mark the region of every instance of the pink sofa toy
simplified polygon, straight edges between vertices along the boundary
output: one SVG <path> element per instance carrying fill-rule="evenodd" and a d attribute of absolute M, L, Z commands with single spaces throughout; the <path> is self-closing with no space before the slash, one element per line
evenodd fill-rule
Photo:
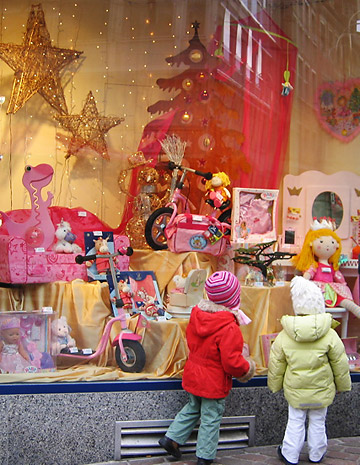
<path fill-rule="evenodd" d="M 57 240 L 54 233 L 57 225 L 63 220 L 71 223 L 72 231 L 77 237 L 75 242 L 84 250 L 84 232 L 91 231 L 108 231 L 114 233 L 114 246 L 115 250 L 130 246 L 129 238 L 124 235 L 120 235 L 118 229 L 113 229 L 90 212 L 80 207 L 75 208 L 57 207 L 46 206 L 53 227 L 47 225 L 46 231 L 52 230 L 52 236 L 43 242 L 39 248 L 35 243 L 32 247 L 28 237 L 15 230 L 15 235 L 8 232 L 12 224 L 19 224 L 30 225 L 31 236 L 30 240 L 36 240 L 37 232 L 31 224 L 33 210 L 29 209 L 14 210 L 5 213 L 8 222 L 4 221 L 0 228 L 0 283 L 18 284 L 43 283 L 58 281 L 70 281 L 77 279 L 88 280 L 86 264 L 78 265 L 75 261 L 76 253 L 57 253 L 52 249 Z M 127 271 L 129 267 L 129 256 L 117 256 L 117 268 L 121 271 Z"/>

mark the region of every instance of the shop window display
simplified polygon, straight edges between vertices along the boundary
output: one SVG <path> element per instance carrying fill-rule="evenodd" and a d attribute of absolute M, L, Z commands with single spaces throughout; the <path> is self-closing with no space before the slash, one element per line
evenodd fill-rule
<path fill-rule="evenodd" d="M 0 245 L 20 231 L 26 244 L 34 249 L 29 266 L 28 255 L 22 253 L 24 242 L 13 239 L 23 271 L 1 273 L 3 284 L 35 285 L 46 282 L 48 304 L 67 317 L 77 344 L 95 350 L 112 309 L 106 278 L 87 283 L 87 265 L 77 265 L 74 260 L 78 249 L 67 252 L 68 244 L 77 244 L 85 251 L 83 232 L 108 231 L 113 234 L 115 249 L 119 237 L 135 249 L 134 256 L 127 258 L 121 271 L 154 272 L 163 303 L 171 288 L 173 276 L 199 268 L 199 261 L 208 274 L 222 264 L 230 266 L 227 255 L 205 257 L 185 250 L 183 263 L 179 253 L 166 250 L 151 251 L 145 240 L 145 224 L 151 214 L 166 197 L 170 175 L 166 167 L 167 159 L 161 144 L 169 136 L 175 135 L 189 143 L 182 164 L 202 172 L 225 173 L 231 179 L 231 202 L 237 204 L 239 191 L 279 192 L 280 201 L 286 188 L 284 177 L 311 170 L 333 173 L 343 170 L 357 176 L 358 64 L 351 56 L 359 50 L 358 38 L 353 29 L 356 10 L 338 0 L 295 5 L 284 2 L 214 2 L 191 0 L 182 8 L 179 2 L 124 2 L 81 0 L 75 4 L 66 0 L 59 6 L 45 0 L 42 5 L 30 6 L 24 0 L 2 5 L 0 57 L 0 80 L 5 98 L 0 97 L 2 216 Z M 305 197 L 303 203 L 288 202 L 259 210 L 257 225 L 249 226 L 256 214 L 233 225 L 232 240 L 251 245 L 277 239 L 279 250 L 295 254 L 299 251 L 313 216 L 321 216 L 309 207 L 310 198 Z M 304 189 L 299 195 L 314 196 L 321 205 L 329 196 L 340 209 L 335 214 L 344 254 L 356 261 L 355 245 L 360 243 L 358 234 L 359 212 L 348 205 L 356 205 L 358 185 L 339 189 Z M 199 215 L 206 215 L 207 186 L 198 177 L 186 183 L 185 188 Z M 179 371 L 164 370 L 160 375 L 180 377 L 186 344 L 183 339 L 184 327 L 175 318 L 165 321 L 170 326 L 178 325 L 171 337 L 181 339 Z M 22 184 L 25 166 L 36 167 L 47 164 L 53 177 Z M 63 220 L 77 237 L 75 242 L 67 242 L 61 252 L 55 232 Z M 260 334 L 249 343 L 258 365 L 258 374 L 265 374 L 263 362 L 258 355 Z M 109 372 L 116 366 L 112 348 L 99 361 Z M 13 235 L 6 214 L 14 219 L 21 209 L 24 221 Z M 151 320 L 148 343 L 152 347 L 157 321 Z M 150 376 L 158 369 L 150 360 L 143 377 Z M 260 333 L 273 334 L 279 329 L 274 322 Z M 3 294 L 1 310 L 9 310 L 8 297 Z M 358 331 L 355 323 L 349 322 L 351 336 L 356 336 Z M 245 296 L 245 312 L 255 311 Z M 63 371 L 76 380 L 76 368 Z M 49 214 L 39 222 L 33 214 Z M 338 19 L 336 28 L 331 22 L 335 11 Z M 130 160 L 137 160 L 141 152 L 141 162 L 129 166 Z M 65 306 L 58 293 L 70 298 Z M 115 368 L 114 380 L 124 376 Z M 41 192 L 47 185 L 52 198 Z M 27 46 L 30 53 L 25 58 L 21 53 Z M 64 270 L 74 269 L 71 276 Z M 243 336 L 250 338 L 247 328 Z M 22 80 L 14 79 L 21 72 Z M 272 289 L 272 296 L 281 291 Z"/>

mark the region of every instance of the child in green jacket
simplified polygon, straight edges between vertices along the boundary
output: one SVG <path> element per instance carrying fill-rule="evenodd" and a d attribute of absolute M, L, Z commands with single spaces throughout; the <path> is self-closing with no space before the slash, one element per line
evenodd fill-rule
<path fill-rule="evenodd" d="M 351 391 L 351 382 L 348 361 L 342 341 L 332 326 L 333 320 L 331 314 L 325 312 L 325 303 L 321 290 L 315 283 L 297 275 L 291 282 L 291 295 L 295 316 L 286 315 L 282 317 L 281 322 L 283 329 L 276 338 L 271 348 L 268 375 L 268 387 L 273 393 L 284 389 L 284 395 L 288 403 L 288 421 L 282 445 L 278 447 L 279 458 L 287 465 L 297 465 L 305 439 L 305 422 L 308 415 L 307 441 L 310 463 L 320 463 L 324 457 L 327 449 L 327 438 L 325 426 L 327 407 L 333 402 L 336 392 Z"/>

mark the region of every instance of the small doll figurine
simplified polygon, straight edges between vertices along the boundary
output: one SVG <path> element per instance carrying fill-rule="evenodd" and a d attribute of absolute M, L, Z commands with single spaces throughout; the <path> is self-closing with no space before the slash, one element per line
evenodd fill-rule
<path fill-rule="evenodd" d="M 98 239 L 94 239 L 95 249 L 97 255 L 109 255 L 109 258 L 96 258 L 96 268 L 98 274 L 105 274 L 110 267 L 109 263 L 110 257 L 110 253 L 108 243 L 109 237 L 105 238 L 99 237 Z M 85 262 L 86 266 L 89 267 L 95 262 L 90 260 Z M 116 263 L 114 257 L 113 259 L 114 263 Z"/>
<path fill-rule="evenodd" d="M 126 281 L 122 280 L 121 279 L 118 283 L 118 288 L 120 297 L 123 302 L 123 309 L 127 311 L 131 311 L 133 307 L 133 305 L 132 298 L 133 294 L 129 285 Z"/>
<path fill-rule="evenodd" d="M 288 96 L 293 89 L 293 87 L 290 83 L 290 72 L 287 70 L 285 70 L 284 73 L 284 83 L 282 83 L 282 90 L 281 95 L 284 96 Z"/>
<path fill-rule="evenodd" d="M 323 293 L 325 301 L 327 307 L 333 307 L 340 306 L 350 311 L 358 318 L 360 318 L 360 307 L 353 300 L 352 294 L 342 274 L 339 270 L 339 260 L 341 253 L 341 240 L 333 230 L 333 222 L 323 219 L 321 221 L 315 220 L 305 237 L 303 246 L 301 252 L 292 259 L 296 269 L 302 272 L 305 279 L 313 280 L 319 286 Z"/>
<path fill-rule="evenodd" d="M 206 201 L 211 207 L 216 208 L 223 210 L 229 206 L 230 202 L 231 194 L 227 188 L 230 184 L 230 180 L 227 174 L 223 172 L 214 173 L 212 179 L 205 182 L 206 195 L 208 198 Z"/>
<path fill-rule="evenodd" d="M 0 370 L 4 373 L 13 373 L 26 372 L 31 365 L 30 358 L 21 341 L 20 330 L 20 320 L 15 317 L 11 317 L 2 320 L 0 324 Z"/>

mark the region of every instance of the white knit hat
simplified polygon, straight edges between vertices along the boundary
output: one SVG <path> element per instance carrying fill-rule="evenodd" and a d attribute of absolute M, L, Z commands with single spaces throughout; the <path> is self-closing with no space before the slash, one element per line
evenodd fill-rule
<path fill-rule="evenodd" d="M 291 281 L 290 285 L 292 302 L 295 315 L 309 315 L 325 313 L 325 301 L 321 290 L 315 283 L 300 276 L 295 276 Z"/>

